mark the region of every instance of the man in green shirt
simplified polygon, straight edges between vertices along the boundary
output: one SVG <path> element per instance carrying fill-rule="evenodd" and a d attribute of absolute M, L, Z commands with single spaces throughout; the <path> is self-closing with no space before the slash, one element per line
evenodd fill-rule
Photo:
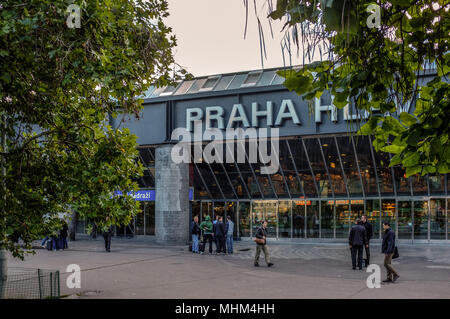
<path fill-rule="evenodd" d="M 208 242 L 209 240 L 209 253 L 212 254 L 212 250 L 213 232 L 213 224 L 211 220 L 210 216 L 206 216 L 204 221 L 200 224 L 200 228 L 203 232 L 203 245 L 202 252 L 204 252 L 207 240 Z"/>

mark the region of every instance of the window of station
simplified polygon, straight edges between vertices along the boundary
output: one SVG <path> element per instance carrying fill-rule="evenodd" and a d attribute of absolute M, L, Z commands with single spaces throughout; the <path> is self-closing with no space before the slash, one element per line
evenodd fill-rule
<path fill-rule="evenodd" d="M 380 238 L 381 221 L 380 214 L 380 201 L 379 199 L 375 199 L 373 200 L 366 200 L 366 213 L 365 213 L 367 217 L 369 222 L 372 224 L 373 230 L 373 239 L 377 239 Z"/>
<path fill-rule="evenodd" d="M 210 163 L 210 165 L 216 179 L 217 179 L 221 189 L 226 199 L 235 199 L 235 197 L 233 189 L 228 180 L 227 174 L 225 172 L 221 163 L 217 163 L 213 162 L 215 163 Z"/>
<path fill-rule="evenodd" d="M 391 227 L 395 232 L 396 228 L 395 224 L 396 220 L 396 214 L 395 212 L 396 208 L 396 204 L 394 199 L 383 199 L 382 202 L 382 207 L 381 214 L 382 222 L 389 221 Z"/>
<path fill-rule="evenodd" d="M 261 193 L 259 190 L 258 183 L 254 175 L 253 174 L 249 164 L 247 163 L 239 163 L 238 166 L 245 183 L 246 183 L 248 191 L 249 191 L 252 198 L 261 198 Z"/>
<path fill-rule="evenodd" d="M 290 193 L 293 198 L 297 198 L 305 196 L 301 188 L 294 164 L 293 159 L 290 153 L 289 148 L 288 141 L 283 139 L 280 143 L 280 164 L 283 170 Z"/>
<path fill-rule="evenodd" d="M 306 210 L 305 205 L 309 204 L 310 205 L 311 205 L 311 201 L 300 200 L 298 201 L 293 201 L 292 206 L 292 213 L 293 219 L 292 217 L 293 229 L 293 238 L 305 238 L 306 236 L 306 227 L 305 218 Z"/>
<path fill-rule="evenodd" d="M 429 215 L 428 209 L 429 209 L 428 205 L 428 201 L 414 201 L 414 239 L 428 239 L 428 213 Z"/>
<path fill-rule="evenodd" d="M 430 202 L 430 239 L 446 239 L 446 215 L 447 217 L 446 210 L 445 199 L 431 199 Z"/>
<path fill-rule="evenodd" d="M 250 237 L 251 233 L 251 220 L 250 216 L 251 206 L 250 202 L 239 202 L 238 208 L 239 216 L 239 237 Z"/>
<path fill-rule="evenodd" d="M 397 166 L 395 166 L 394 169 L 394 177 L 396 184 L 397 195 L 411 195 L 411 191 L 410 187 L 409 178 L 406 177 L 406 173 L 405 169 Z"/>
<path fill-rule="evenodd" d="M 313 176 L 312 176 L 311 172 L 302 143 L 299 139 L 293 139 L 285 141 L 289 144 L 292 154 L 293 158 L 295 162 L 305 195 L 308 197 L 317 197 L 317 194 Z"/>
<path fill-rule="evenodd" d="M 371 153 L 371 145 L 368 136 L 354 136 L 353 138 L 355 145 L 358 161 L 363 182 L 364 190 L 366 196 L 378 196 L 378 191 L 376 173 L 373 165 L 373 161 Z"/>
<path fill-rule="evenodd" d="M 441 174 L 431 174 L 427 177 L 429 178 L 430 192 L 432 194 L 445 194 L 445 190 L 446 176 Z"/>
<path fill-rule="evenodd" d="M 224 166 L 228 175 L 231 181 L 232 186 L 234 189 L 239 199 L 249 199 L 249 197 L 245 186 L 242 182 L 242 180 L 235 164 L 231 164 L 225 163 Z"/>
<path fill-rule="evenodd" d="M 335 200 L 336 212 L 336 238 L 348 238 L 350 229 L 352 224 L 352 213 L 350 209 L 350 205 L 349 200 Z"/>
<path fill-rule="evenodd" d="M 333 197 L 333 193 L 329 181 L 328 176 L 323 159 L 320 149 L 319 141 L 315 138 L 306 138 L 308 139 L 303 139 L 311 166 L 315 176 L 319 191 L 321 197 Z"/>
<path fill-rule="evenodd" d="M 390 161 L 388 153 L 382 152 L 374 152 L 375 160 L 376 164 L 378 179 L 380 185 L 380 189 L 381 195 L 394 195 L 393 181 L 392 176 L 391 168 L 388 167 Z"/>
<path fill-rule="evenodd" d="M 401 239 L 412 239 L 412 232 L 413 228 L 412 221 L 412 205 L 411 201 L 398 201 L 398 238 Z"/>
<path fill-rule="evenodd" d="M 336 138 L 338 147 L 342 161 L 342 163 L 346 177 L 348 190 L 350 194 L 358 196 L 362 195 L 362 187 L 357 165 L 351 137 L 349 136 L 341 136 Z"/>
<path fill-rule="evenodd" d="M 204 162 L 202 163 L 197 163 L 196 165 L 202 177 L 205 182 L 207 188 L 208 188 L 213 199 L 222 199 L 222 197 L 221 192 L 213 175 L 209 167 L 208 168 L 208 163 Z"/>
<path fill-rule="evenodd" d="M 322 146 L 327 167 L 330 174 L 330 178 L 332 182 L 335 194 L 335 196 L 347 196 L 347 192 L 340 161 L 336 146 L 335 141 L 333 137 L 328 137 L 324 138 L 320 138 L 319 140 Z"/>
<path fill-rule="evenodd" d="M 278 206 L 278 229 L 279 227 L 278 233 L 280 238 L 290 238 L 291 236 L 291 201 L 279 201 Z"/>
<path fill-rule="evenodd" d="M 190 173 L 191 171 L 193 175 L 194 196 L 195 198 L 204 199 L 210 199 L 210 195 L 209 194 L 205 184 L 203 181 L 201 176 L 200 176 L 198 168 L 192 163 L 190 165 Z"/>
<path fill-rule="evenodd" d="M 306 204 L 306 214 L 307 234 L 307 238 L 319 238 L 320 230 L 319 206 L 319 201 L 309 201 L 310 205 Z"/>
<path fill-rule="evenodd" d="M 420 174 L 416 174 L 411 177 L 412 178 L 413 194 L 416 195 L 428 195 L 428 189 L 427 176 L 421 176 Z"/>
<path fill-rule="evenodd" d="M 321 223 L 320 221 L 321 229 L 321 238 L 334 238 L 334 200 L 331 200 L 327 201 L 321 201 Z"/>

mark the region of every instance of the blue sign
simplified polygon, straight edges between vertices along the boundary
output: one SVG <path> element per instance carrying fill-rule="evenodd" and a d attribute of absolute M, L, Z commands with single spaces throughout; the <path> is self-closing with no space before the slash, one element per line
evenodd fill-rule
<path fill-rule="evenodd" d="M 155 201 L 156 194 L 156 190 L 139 190 L 135 192 L 130 192 L 127 194 L 131 196 L 137 201 Z M 193 199 L 193 190 L 191 187 L 189 190 L 189 200 L 192 201 Z M 122 195 L 122 191 L 117 191 L 116 190 L 115 195 Z"/>

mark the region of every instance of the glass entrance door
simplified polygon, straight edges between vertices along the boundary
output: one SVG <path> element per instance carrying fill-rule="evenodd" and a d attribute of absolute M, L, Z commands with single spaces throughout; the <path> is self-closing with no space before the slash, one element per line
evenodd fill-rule
<path fill-rule="evenodd" d="M 428 202 L 427 200 L 425 201 L 414 201 L 414 239 L 428 239 Z"/>
<path fill-rule="evenodd" d="M 430 239 L 446 239 L 446 212 L 445 199 L 431 199 L 430 204 Z"/>
<path fill-rule="evenodd" d="M 268 224 L 267 226 L 268 230 L 268 237 L 276 238 L 278 234 L 277 233 L 278 229 L 277 224 L 277 208 L 278 204 L 277 201 L 254 201 L 252 204 L 252 236 L 255 236 L 257 229 L 260 227 L 263 220 L 267 220 Z"/>
<path fill-rule="evenodd" d="M 237 220 L 238 220 L 237 215 L 237 203 L 235 202 L 227 202 L 226 205 L 226 216 L 224 216 L 224 223 L 227 223 L 227 217 L 229 216 L 231 217 L 231 221 L 235 224 L 234 225 L 233 237 L 238 237 L 237 234 L 238 223 Z"/>
<path fill-rule="evenodd" d="M 412 208 L 411 201 L 398 201 L 398 238 L 401 239 L 412 239 Z"/>
<path fill-rule="evenodd" d="M 239 235 L 238 237 L 250 237 L 250 231 L 251 231 L 250 227 L 251 223 L 250 212 L 250 206 L 251 208 L 250 202 L 240 202 L 238 203 L 239 219 L 239 223 L 238 227 Z"/>

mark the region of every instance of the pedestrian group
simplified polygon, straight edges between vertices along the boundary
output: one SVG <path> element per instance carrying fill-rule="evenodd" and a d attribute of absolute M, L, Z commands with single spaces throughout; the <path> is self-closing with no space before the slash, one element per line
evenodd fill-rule
<path fill-rule="evenodd" d="M 366 257 L 364 260 L 364 266 L 367 267 L 370 265 L 370 246 L 369 242 L 373 235 L 372 225 L 368 221 L 367 216 L 363 215 L 361 219 L 357 218 L 350 231 L 349 238 L 349 244 L 351 252 L 352 266 L 353 271 L 357 266 L 360 271 L 363 267 L 363 250 L 365 247 Z M 384 262 L 384 266 L 387 272 L 387 278 L 382 282 L 387 283 L 395 283 L 400 276 L 392 265 L 392 259 L 397 258 L 398 256 L 398 250 L 395 244 L 395 232 L 391 229 L 389 221 L 385 221 L 383 224 L 384 231 L 381 252 L 385 255 Z"/>

